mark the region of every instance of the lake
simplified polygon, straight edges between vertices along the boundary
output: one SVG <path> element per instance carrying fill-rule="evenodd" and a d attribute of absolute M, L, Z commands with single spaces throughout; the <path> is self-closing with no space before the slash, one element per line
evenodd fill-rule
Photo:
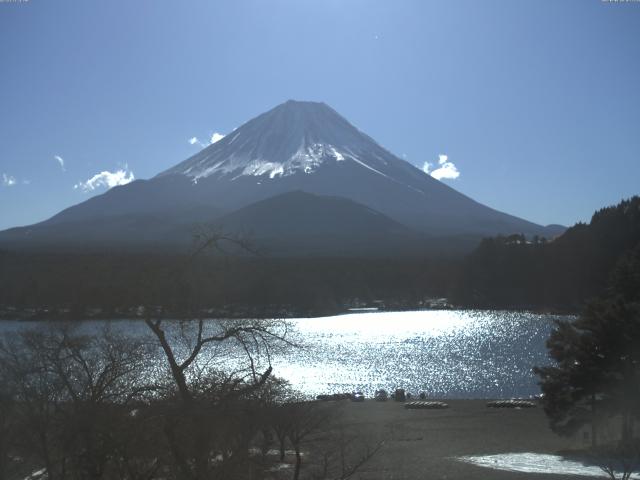
<path fill-rule="evenodd" d="M 378 389 L 383 388 L 390 392 L 399 386 L 414 394 L 425 391 L 429 397 L 454 398 L 498 398 L 527 397 L 539 393 L 536 377 L 532 374 L 532 367 L 550 363 L 544 344 L 552 328 L 554 320 L 568 317 L 506 311 L 431 310 L 429 311 L 355 313 L 330 317 L 289 320 L 295 328 L 294 337 L 303 347 L 285 351 L 273 359 L 274 374 L 290 381 L 295 388 L 309 395 L 343 392 L 362 391 L 369 397 Z M 117 320 L 110 324 L 134 335 L 147 334 L 146 327 L 141 320 Z M 31 322 L 3 321 L 0 325 L 0 332 L 4 333 L 43 324 Z M 96 328 L 105 321 L 87 321 L 84 328 Z"/>

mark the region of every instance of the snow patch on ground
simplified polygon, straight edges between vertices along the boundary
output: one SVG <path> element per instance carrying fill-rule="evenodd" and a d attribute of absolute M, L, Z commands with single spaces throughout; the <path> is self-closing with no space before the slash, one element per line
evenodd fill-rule
<path fill-rule="evenodd" d="M 387 175 L 374 168 L 362 161 L 358 159 L 355 155 L 351 154 L 347 156 L 349 157 L 348 158 L 352 159 L 353 161 L 366 168 L 384 177 L 389 178 Z"/>
<path fill-rule="evenodd" d="M 244 169 L 241 175 L 247 175 L 260 176 L 268 174 L 269 178 L 273 178 L 277 175 L 282 175 L 284 172 L 284 168 L 282 163 L 276 162 L 268 162 L 254 161 L 247 165 Z"/>
<path fill-rule="evenodd" d="M 46 467 L 41 469 L 33 472 L 28 476 L 23 479 L 25 480 L 46 480 L 48 477 L 46 470 Z"/>
<path fill-rule="evenodd" d="M 525 453 L 510 453 L 479 456 L 465 456 L 456 458 L 457 460 L 477 466 L 513 472 L 547 474 L 574 475 L 603 478 L 610 478 L 602 469 L 595 465 L 589 465 L 573 460 L 569 460 L 557 455 L 545 454 L 527 452 Z M 636 473 L 629 478 L 640 479 L 640 474 Z"/>
<path fill-rule="evenodd" d="M 331 151 L 333 155 L 336 159 L 338 161 L 344 161 L 344 156 L 338 151 L 333 147 L 331 147 Z"/>

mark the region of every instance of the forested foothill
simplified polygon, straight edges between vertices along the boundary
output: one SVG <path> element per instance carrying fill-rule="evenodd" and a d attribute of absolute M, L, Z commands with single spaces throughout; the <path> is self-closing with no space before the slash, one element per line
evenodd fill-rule
<path fill-rule="evenodd" d="M 640 249 L 640 196 L 595 212 L 589 224 L 578 223 L 557 238 L 529 237 L 518 234 L 483 239 L 474 251 L 465 257 L 431 255 L 418 257 L 278 257 L 261 254 L 225 255 L 200 255 L 152 252 L 146 254 L 113 250 L 94 252 L 0 251 L 0 318 L 117 318 L 143 316 L 148 310 L 166 317 L 185 318 L 194 315 L 217 317 L 284 317 L 341 313 L 352 307 L 374 306 L 385 309 L 416 309 L 443 304 L 437 299 L 448 298 L 450 304 L 464 308 L 519 309 L 579 313 L 589 300 L 604 293 L 615 267 Z"/>
<path fill-rule="evenodd" d="M 489 308 L 528 308 L 536 310 L 551 310 L 580 312 L 589 300 L 605 293 L 616 266 L 623 268 L 640 250 L 640 197 L 635 196 L 614 206 L 601 209 L 594 214 L 589 224 L 580 223 L 568 229 L 563 235 L 551 240 L 536 237 L 531 239 L 518 235 L 485 239 L 473 253 L 466 258 L 459 273 L 458 282 L 454 290 L 453 302 L 470 307 Z"/>

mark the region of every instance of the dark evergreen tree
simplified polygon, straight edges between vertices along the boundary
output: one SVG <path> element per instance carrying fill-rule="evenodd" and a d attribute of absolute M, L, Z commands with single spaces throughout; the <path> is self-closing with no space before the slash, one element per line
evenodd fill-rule
<path fill-rule="evenodd" d="M 576 321 L 559 321 L 547 343 L 550 355 L 557 364 L 536 369 L 536 373 L 541 377 L 540 385 L 544 394 L 543 403 L 553 429 L 560 434 L 570 434 L 587 422 L 593 426 L 592 442 L 597 443 L 597 423 L 617 415 L 621 417 L 623 444 L 633 437 L 634 420 L 640 417 L 640 294 L 639 283 L 640 273 L 640 246 L 622 258 L 613 272 L 611 285 L 605 298 L 592 301 Z"/>

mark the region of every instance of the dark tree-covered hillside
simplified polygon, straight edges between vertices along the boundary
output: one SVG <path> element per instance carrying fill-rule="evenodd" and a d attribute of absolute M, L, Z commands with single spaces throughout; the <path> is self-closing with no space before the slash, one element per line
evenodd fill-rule
<path fill-rule="evenodd" d="M 550 240 L 536 238 L 528 240 L 518 235 L 484 239 L 479 246 L 464 262 L 455 290 L 454 301 L 469 306 L 496 308 L 543 308 L 579 311 L 587 300 L 604 293 L 617 261 L 640 244 L 640 197 L 636 196 L 617 205 L 601 209 L 594 214 L 589 224 L 580 223 L 569 229 L 558 238 Z"/>
<path fill-rule="evenodd" d="M 19 312 L 38 310 L 42 317 L 60 317 L 83 318 L 93 311 L 95 316 L 118 317 L 128 316 L 133 306 L 148 306 L 165 311 L 168 315 L 187 316 L 206 308 L 214 316 L 323 314 L 343 311 L 346 306 L 359 306 L 382 303 L 391 308 L 414 307 L 427 297 L 445 297 L 450 289 L 454 278 L 456 264 L 448 260 L 422 259 L 402 259 L 332 258 L 204 257 L 192 262 L 187 255 L 146 255 L 117 253 L 91 254 L 73 254 L 0 252 L 0 308 L 6 318 L 12 318 L 14 309 Z"/>

